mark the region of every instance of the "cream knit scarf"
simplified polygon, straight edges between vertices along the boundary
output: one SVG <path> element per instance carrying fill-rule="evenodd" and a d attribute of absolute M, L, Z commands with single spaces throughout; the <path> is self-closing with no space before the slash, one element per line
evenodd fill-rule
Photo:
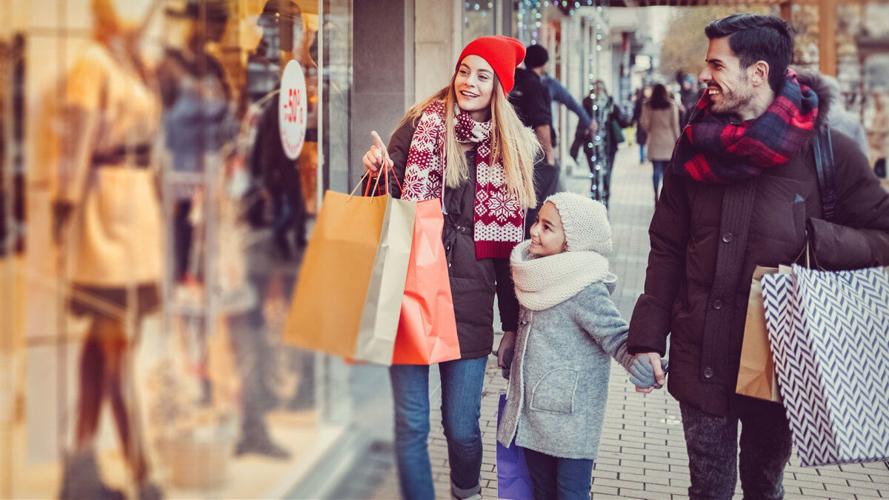
<path fill-rule="evenodd" d="M 568 251 L 545 257 L 534 258 L 529 254 L 530 240 L 526 240 L 513 249 L 510 260 L 512 275 L 518 300 L 521 305 L 532 311 L 540 311 L 554 306 L 571 298 L 591 284 L 597 281 L 611 281 L 617 278 L 609 270 L 608 259 L 600 254 L 592 251 Z"/>

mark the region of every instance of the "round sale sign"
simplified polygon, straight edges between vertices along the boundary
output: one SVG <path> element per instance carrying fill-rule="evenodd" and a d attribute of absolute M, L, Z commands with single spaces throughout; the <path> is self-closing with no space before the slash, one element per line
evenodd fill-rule
<path fill-rule="evenodd" d="M 278 103 L 279 107 L 279 126 L 282 145 L 286 155 L 290 159 L 297 159 L 304 144 L 307 116 L 307 107 L 306 84 L 302 67 L 297 61 L 291 60 L 287 64 L 283 73 Z"/>

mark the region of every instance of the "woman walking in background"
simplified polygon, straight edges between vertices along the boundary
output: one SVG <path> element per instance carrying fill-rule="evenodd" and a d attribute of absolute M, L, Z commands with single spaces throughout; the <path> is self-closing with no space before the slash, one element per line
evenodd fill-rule
<path fill-rule="evenodd" d="M 633 115 L 632 120 L 635 125 L 635 137 L 639 147 L 639 155 L 640 165 L 644 165 L 647 160 L 646 148 L 647 138 L 647 133 L 641 125 L 641 116 L 644 103 L 651 96 L 651 87 L 644 86 L 637 90 L 634 100 Z"/>
<path fill-rule="evenodd" d="M 651 98 L 642 106 L 640 125 L 646 132 L 648 137 L 648 154 L 653 166 L 653 177 L 654 199 L 656 204 L 658 199 L 661 181 L 665 167 L 670 161 L 674 146 L 680 134 L 679 119 L 679 106 L 673 100 L 663 84 L 655 84 L 652 90 Z"/>
<path fill-rule="evenodd" d="M 525 128 L 505 96 L 513 88 L 515 67 L 524 59 L 525 49 L 518 40 L 502 36 L 478 38 L 464 48 L 448 86 L 410 109 L 389 141 L 388 153 L 379 140 L 363 157 L 364 168 L 376 176 L 381 168 L 394 168 L 394 176 L 389 175 L 391 196 L 414 200 L 443 198 L 444 216 L 443 235 L 462 359 L 439 364 L 442 394 L 442 420 L 447 441 L 452 495 L 457 498 L 479 498 L 482 445 L 479 417 L 486 362 L 493 345 L 494 298 L 496 293 L 503 331 L 515 332 L 518 320 L 518 305 L 509 269 L 510 251 L 523 239 L 525 209 L 536 206 L 532 167 L 540 146 L 530 130 Z M 430 427 L 429 366 L 399 365 L 390 368 L 396 419 L 396 454 L 402 497 L 414 500 L 434 499 L 435 494 L 427 443 Z"/>

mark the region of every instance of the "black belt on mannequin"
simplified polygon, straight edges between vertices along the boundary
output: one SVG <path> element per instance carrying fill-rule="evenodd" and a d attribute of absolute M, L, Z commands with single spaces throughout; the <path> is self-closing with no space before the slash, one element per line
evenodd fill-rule
<path fill-rule="evenodd" d="M 92 164 L 96 166 L 131 166 L 143 168 L 150 167 L 152 146 L 151 144 L 140 144 L 131 146 L 120 146 L 112 150 L 92 157 Z"/>

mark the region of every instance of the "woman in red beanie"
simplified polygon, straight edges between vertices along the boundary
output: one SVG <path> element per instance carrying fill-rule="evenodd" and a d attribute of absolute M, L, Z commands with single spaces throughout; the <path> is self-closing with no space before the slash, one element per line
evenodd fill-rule
<path fill-rule="evenodd" d="M 451 494 L 459 498 L 479 498 L 482 445 L 478 419 L 487 358 L 492 350 L 495 294 L 499 307 L 502 331 L 515 331 L 518 319 L 518 306 L 509 270 L 509 256 L 513 247 L 523 239 L 525 210 L 536 205 L 533 183 L 533 161 L 540 148 L 532 132 L 524 127 L 506 97 L 513 85 L 515 67 L 523 60 L 525 49 L 517 39 L 501 36 L 478 38 L 464 48 L 448 86 L 410 109 L 389 141 L 388 152 L 378 138 L 362 160 L 366 169 L 375 175 L 381 167 L 393 168 L 400 183 L 393 181 L 389 192 L 404 199 L 421 200 L 442 197 L 445 216 L 443 239 L 448 261 L 462 359 L 439 364 L 442 394 L 442 416 L 451 470 Z M 402 496 L 414 500 L 434 499 L 435 494 L 427 445 L 429 429 L 429 366 L 391 366 L 390 373 L 395 405 L 397 459 Z"/>

